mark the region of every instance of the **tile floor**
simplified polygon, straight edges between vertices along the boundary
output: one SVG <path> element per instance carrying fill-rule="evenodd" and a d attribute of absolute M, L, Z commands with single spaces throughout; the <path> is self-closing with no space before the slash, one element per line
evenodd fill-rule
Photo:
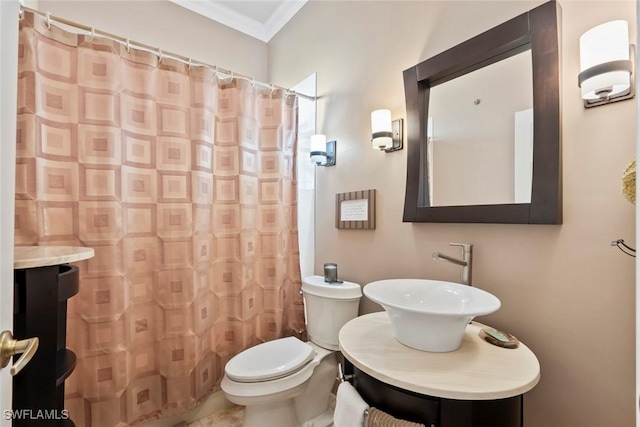
<path fill-rule="evenodd" d="M 186 427 L 241 427 L 244 419 L 244 406 L 238 406 L 230 409 L 218 411 L 211 415 L 200 420 L 186 425 Z M 335 395 L 331 395 L 330 400 L 330 406 L 335 408 Z M 279 427 L 277 426 L 264 426 L 267 427 Z"/>
<path fill-rule="evenodd" d="M 211 415 L 193 423 L 188 424 L 187 427 L 241 427 L 244 419 L 244 407 L 239 406 L 230 409 L 218 411 Z"/>

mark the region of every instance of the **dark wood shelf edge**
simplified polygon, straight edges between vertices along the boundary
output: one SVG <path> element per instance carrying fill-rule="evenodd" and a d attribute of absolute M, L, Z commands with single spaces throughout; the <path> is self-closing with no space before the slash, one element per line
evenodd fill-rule
<path fill-rule="evenodd" d="M 61 349 L 57 351 L 56 372 L 56 386 L 59 386 L 64 383 L 65 379 L 72 373 L 76 365 L 76 356 L 74 352 L 68 349 Z"/>
<path fill-rule="evenodd" d="M 63 302 L 77 294 L 79 290 L 79 271 L 77 266 L 67 264 L 59 265 L 58 284 L 58 302 Z"/>

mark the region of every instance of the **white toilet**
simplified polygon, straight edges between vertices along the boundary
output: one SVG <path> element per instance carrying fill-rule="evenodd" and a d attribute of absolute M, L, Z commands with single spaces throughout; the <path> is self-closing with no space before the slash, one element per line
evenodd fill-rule
<path fill-rule="evenodd" d="M 327 427 L 333 422 L 333 413 L 329 406 L 329 399 L 337 374 L 337 361 L 335 353 L 338 349 L 338 334 L 342 326 L 358 314 L 359 301 L 362 295 L 361 287 L 357 284 L 349 282 L 338 284 L 325 283 L 322 276 L 311 276 L 303 279 L 302 290 L 305 307 L 306 326 L 310 342 L 306 343 L 294 337 L 283 338 L 260 344 L 246 350 L 232 358 L 226 365 L 221 387 L 228 399 L 235 404 L 246 406 L 243 427 Z"/>

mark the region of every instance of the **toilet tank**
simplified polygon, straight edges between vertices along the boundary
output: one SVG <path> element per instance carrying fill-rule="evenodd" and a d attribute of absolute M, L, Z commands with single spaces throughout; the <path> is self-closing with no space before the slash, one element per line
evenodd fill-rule
<path fill-rule="evenodd" d="M 359 303 L 362 293 L 360 285 L 351 282 L 335 283 L 326 283 L 322 276 L 311 276 L 303 279 L 302 290 L 305 307 L 305 318 L 309 340 L 317 345 L 330 350 L 339 350 L 338 341 L 339 332 L 343 325 L 358 315 Z"/>

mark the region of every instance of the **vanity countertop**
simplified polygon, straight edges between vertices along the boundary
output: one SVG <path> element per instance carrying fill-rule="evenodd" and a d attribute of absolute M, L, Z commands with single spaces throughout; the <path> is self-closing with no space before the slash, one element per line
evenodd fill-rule
<path fill-rule="evenodd" d="M 14 249 L 14 269 L 21 269 L 56 265 L 74 262 L 92 258 L 94 255 L 94 249 L 85 247 L 65 246 L 16 246 Z"/>
<path fill-rule="evenodd" d="M 378 312 L 357 317 L 346 324 L 339 333 L 340 350 L 349 361 L 360 370 L 384 383 L 421 394 L 443 398 L 463 400 L 486 400 L 507 398 L 522 394 L 530 390 L 538 383 L 540 376 L 540 365 L 532 351 L 522 343 L 517 349 L 506 349 L 490 344 L 479 337 L 478 333 L 485 325 L 474 322 L 468 325 L 460 348 L 456 351 L 445 353 L 435 353 L 416 350 L 403 345 L 395 339 L 393 329 L 386 312 Z"/>

